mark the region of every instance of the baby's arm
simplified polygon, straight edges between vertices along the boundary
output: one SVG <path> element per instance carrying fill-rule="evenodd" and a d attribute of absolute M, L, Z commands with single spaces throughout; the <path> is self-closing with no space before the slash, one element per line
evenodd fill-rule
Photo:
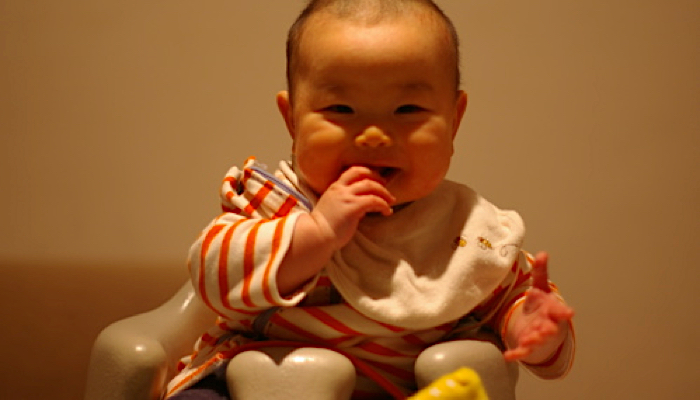
<path fill-rule="evenodd" d="M 296 223 L 290 248 L 281 263 L 277 275 L 277 285 L 281 295 L 291 294 L 320 271 L 330 259 L 333 253 L 347 244 L 356 231 L 360 219 L 370 212 L 377 212 L 387 216 L 391 214 L 394 198 L 384 186 L 382 178 L 368 168 L 360 166 L 354 166 L 345 171 L 336 182 L 332 183 L 322 195 L 311 213 L 300 216 Z"/>
<path fill-rule="evenodd" d="M 527 293 L 524 301 L 516 305 L 507 324 L 504 340 L 508 349 L 504 354 L 506 360 L 511 361 L 519 360 L 527 364 L 539 364 L 551 359 L 570 333 L 570 324 L 574 313 L 572 309 L 563 303 L 559 297 L 552 291 L 548 283 L 547 260 L 547 253 L 537 253 L 533 267 L 532 274 L 533 286 Z"/>

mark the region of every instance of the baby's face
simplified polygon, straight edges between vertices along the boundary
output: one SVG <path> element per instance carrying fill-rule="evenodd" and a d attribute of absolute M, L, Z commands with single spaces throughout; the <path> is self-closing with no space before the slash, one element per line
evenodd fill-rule
<path fill-rule="evenodd" d="M 426 21 L 415 17 L 401 18 L 373 25 L 366 25 L 325 16 L 315 16 L 309 22 L 303 35 L 299 56 L 303 60 L 295 76 L 294 97 L 290 104 L 287 92 L 279 93 L 278 103 L 294 141 L 295 170 L 319 196 L 349 167 L 357 165 L 366 166 L 382 177 L 387 188 L 397 200 L 397 205 L 425 197 L 445 178 L 453 151 L 453 140 L 466 106 L 466 95 L 455 87 L 455 64 L 451 60 L 448 45 L 438 29 L 425 29 Z"/>

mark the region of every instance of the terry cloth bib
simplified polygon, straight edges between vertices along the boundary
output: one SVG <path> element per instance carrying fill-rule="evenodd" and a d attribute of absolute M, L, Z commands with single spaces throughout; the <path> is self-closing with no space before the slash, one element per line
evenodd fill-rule
<path fill-rule="evenodd" d="M 466 186 L 446 180 L 430 195 L 413 203 L 389 217 L 369 215 L 363 219 L 354 238 L 342 249 L 335 253 L 326 271 L 332 282 L 347 302 L 359 312 L 372 319 L 400 327 L 414 329 L 426 329 L 459 319 L 488 297 L 505 278 L 518 257 L 524 235 L 524 224 L 517 212 L 500 210 Z"/>

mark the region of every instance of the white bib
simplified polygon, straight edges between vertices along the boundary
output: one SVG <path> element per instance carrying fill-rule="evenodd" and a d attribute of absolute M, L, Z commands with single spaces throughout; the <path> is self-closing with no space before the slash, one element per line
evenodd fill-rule
<path fill-rule="evenodd" d="M 518 257 L 524 234 L 524 224 L 517 212 L 500 210 L 466 186 L 445 180 L 432 194 L 409 205 L 389 217 L 370 215 L 362 220 L 355 236 L 344 248 L 337 252 L 326 269 L 331 280 L 346 301 L 359 312 L 372 319 L 400 327 L 414 329 L 427 329 L 459 319 L 488 297 L 504 279 Z"/>

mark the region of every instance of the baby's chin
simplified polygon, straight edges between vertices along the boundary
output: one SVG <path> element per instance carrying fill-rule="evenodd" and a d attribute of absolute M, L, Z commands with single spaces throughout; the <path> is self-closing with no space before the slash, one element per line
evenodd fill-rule
<path fill-rule="evenodd" d="M 386 186 L 390 193 L 395 197 L 396 201 L 393 206 L 395 211 L 398 209 L 402 208 L 406 205 L 410 204 L 428 197 L 435 192 L 443 180 L 438 181 L 422 180 L 418 181 L 414 180 L 406 180 L 405 177 L 399 177 Z"/>

